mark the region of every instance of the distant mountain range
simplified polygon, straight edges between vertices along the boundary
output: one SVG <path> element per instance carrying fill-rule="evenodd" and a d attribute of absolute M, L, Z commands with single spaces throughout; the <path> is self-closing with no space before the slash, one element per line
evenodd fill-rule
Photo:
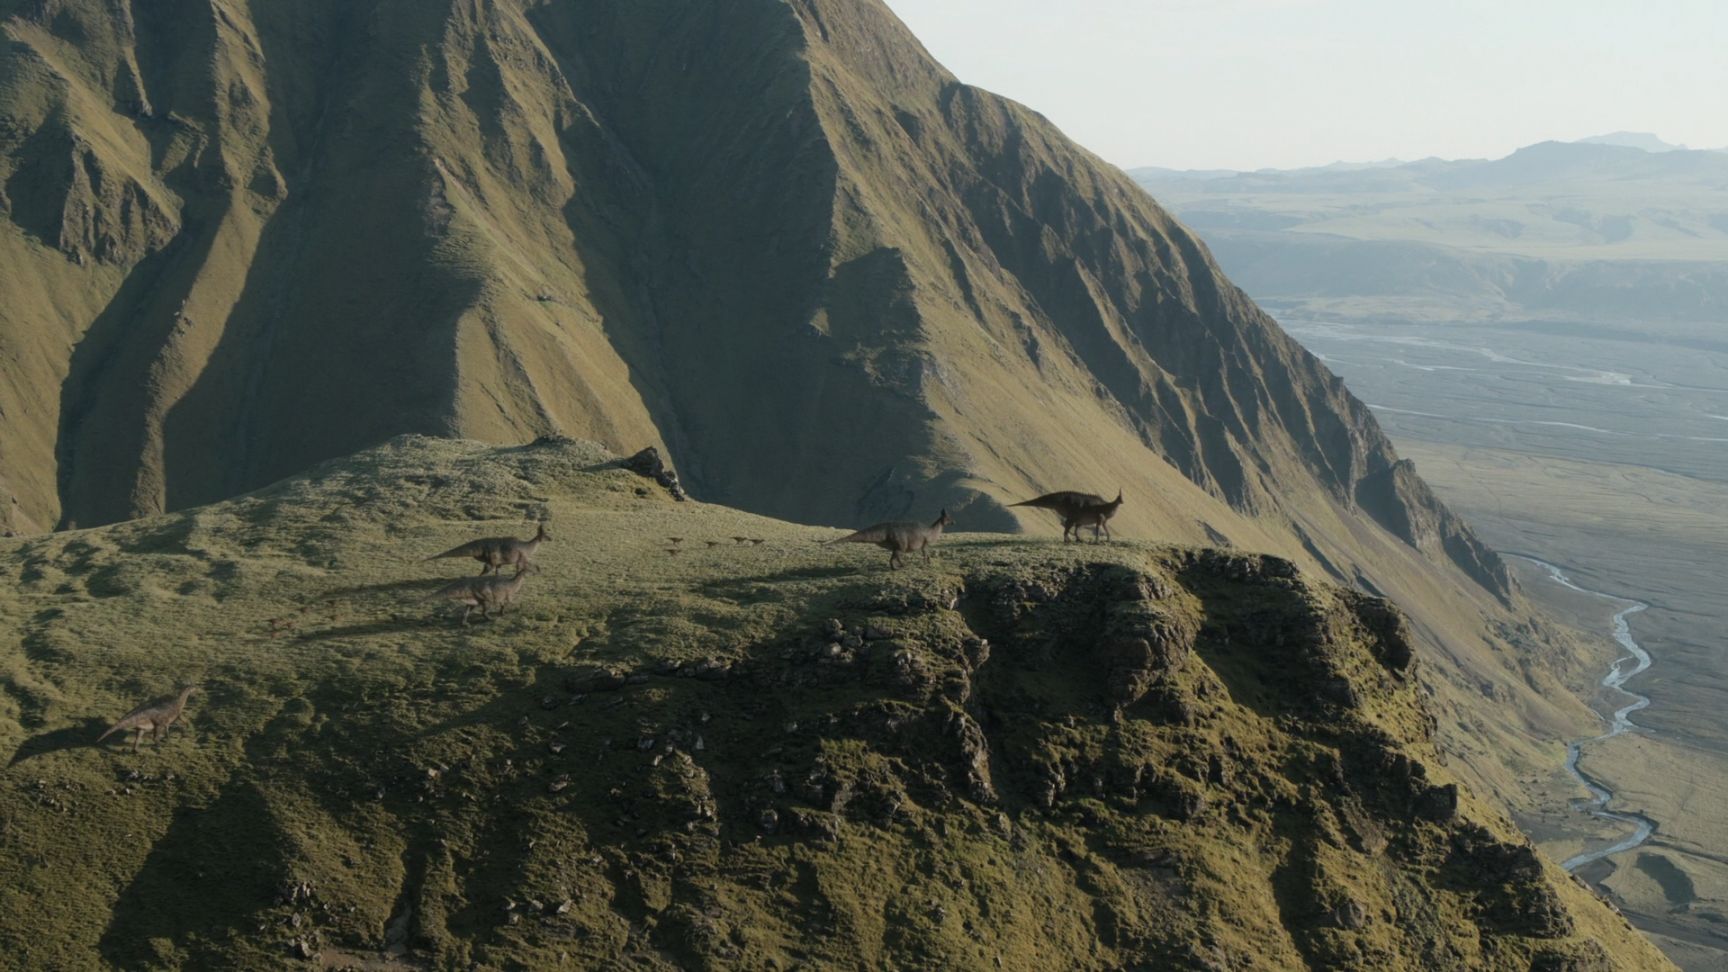
<path fill-rule="evenodd" d="M 1302 176 L 1402 168 L 1411 166 L 1431 168 L 1437 165 L 1468 165 L 1491 161 L 1476 159 L 1448 160 L 1431 156 L 1418 160 L 1391 158 L 1374 161 L 1337 161 L 1324 165 L 1287 168 L 1265 167 L 1251 170 L 1222 168 L 1202 169 L 1182 169 L 1157 166 L 1144 166 L 1127 169 L 1129 175 L 1138 181 L 1153 182 L 1166 180 L 1207 181 L 1244 175 L 1265 176 Z M 1692 149 L 1685 145 L 1667 142 L 1653 133 L 1620 131 L 1565 142 L 1551 140 L 1533 144 L 1517 151 L 1513 155 L 1543 146 L 1605 146 L 1613 148 L 1636 149 L 1648 154 L 1679 152 L 1708 152 L 1714 154 L 1728 154 L 1728 146 L 1711 149 Z"/>
<path fill-rule="evenodd" d="M 1547 141 L 1526 146 L 1501 159 L 1446 160 L 1432 157 L 1414 161 L 1338 162 L 1322 166 L 1282 169 L 1237 170 L 1219 169 L 1184 170 L 1155 167 L 1133 168 L 1128 174 L 1149 188 L 1184 188 L 1202 184 L 1211 189 L 1273 188 L 1292 191 L 1440 191 L 1465 187 L 1539 185 L 1578 180 L 1594 181 L 1636 179 L 1677 180 L 1704 188 L 1721 188 L 1728 177 L 1728 151 L 1688 149 L 1663 142 L 1652 135 L 1619 133 L 1571 142 Z"/>
<path fill-rule="evenodd" d="M 1636 148 L 1655 153 L 1687 150 L 1687 146 L 1667 142 L 1652 133 L 1642 132 L 1619 131 L 1577 140 L 1579 144 L 1600 144 Z"/>
<path fill-rule="evenodd" d="M 1256 299 L 1281 311 L 1304 309 L 1334 315 L 1620 320 L 1716 321 L 1728 318 L 1728 152 L 1684 149 L 1643 134 L 1617 133 L 1576 142 L 1543 141 L 1490 161 L 1441 159 L 1251 172 L 1131 170 L 1137 182 L 1204 236 L 1223 267 Z"/>

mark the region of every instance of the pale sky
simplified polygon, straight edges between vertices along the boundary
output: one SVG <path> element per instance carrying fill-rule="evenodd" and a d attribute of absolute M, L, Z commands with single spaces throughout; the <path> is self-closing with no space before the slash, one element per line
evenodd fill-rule
<path fill-rule="evenodd" d="M 1694 148 L 1728 147 L 1728 0 L 947 0 L 886 0 L 938 59 L 964 81 L 1013 98 L 1045 114 L 1073 138 L 1117 165 L 1255 169 L 1383 159 L 1500 157 L 1520 146 L 1548 139 L 1568 140 L 1620 130 L 1645 131 Z"/>

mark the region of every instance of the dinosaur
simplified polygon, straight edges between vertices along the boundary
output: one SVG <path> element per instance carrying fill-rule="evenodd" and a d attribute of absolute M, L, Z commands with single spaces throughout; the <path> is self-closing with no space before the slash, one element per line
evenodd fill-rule
<path fill-rule="evenodd" d="M 430 560 L 449 558 L 471 558 L 482 562 L 481 575 L 498 571 L 504 566 L 515 566 L 519 573 L 532 566 L 532 559 L 540 543 L 550 538 L 542 521 L 532 539 L 524 540 L 508 537 L 483 538 L 471 541 L 443 553 L 426 558 Z"/>
<path fill-rule="evenodd" d="M 474 609 L 481 609 L 483 619 L 489 616 L 492 608 L 497 607 L 497 616 L 502 617 L 508 604 L 514 601 L 529 572 L 538 568 L 524 566 L 508 579 L 499 574 L 466 578 L 451 583 L 431 594 L 428 598 L 454 601 L 466 606 L 461 621 L 466 626 Z"/>
<path fill-rule="evenodd" d="M 181 720 L 189 696 L 199 687 L 195 684 L 184 684 L 176 696 L 165 696 L 146 703 L 131 711 L 100 736 L 97 741 L 98 745 L 115 733 L 129 730 L 134 731 L 133 752 L 137 752 L 145 733 L 150 732 L 153 740 L 159 744 L 172 725 Z"/>
<path fill-rule="evenodd" d="M 1026 501 L 1010 505 L 1010 507 L 1031 507 L 1050 510 L 1057 513 L 1062 519 L 1064 529 L 1063 540 L 1067 542 L 1071 531 L 1075 542 L 1080 542 L 1080 528 L 1092 526 L 1095 542 L 1101 529 L 1105 539 L 1113 539 L 1108 526 L 1109 519 L 1114 516 L 1124 499 L 1120 488 L 1116 500 L 1108 501 L 1096 494 L 1067 491 L 1051 493 Z"/>
<path fill-rule="evenodd" d="M 927 526 L 912 522 L 901 521 L 881 523 L 840 538 L 824 542 L 824 545 L 843 542 L 871 543 L 891 551 L 889 565 L 892 570 L 902 567 L 902 554 L 921 550 L 926 560 L 931 558 L 930 545 L 940 538 L 946 526 L 954 522 L 944 508 L 936 520 Z"/>

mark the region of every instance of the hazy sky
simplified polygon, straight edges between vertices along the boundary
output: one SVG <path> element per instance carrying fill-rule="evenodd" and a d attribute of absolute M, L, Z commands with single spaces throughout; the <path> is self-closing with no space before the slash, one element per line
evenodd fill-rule
<path fill-rule="evenodd" d="M 965 81 L 1011 97 L 1045 114 L 1078 141 L 1118 165 L 1249 168 L 1419 157 L 1499 157 L 1524 144 L 1625 130 L 1646 131 L 1694 147 L 1728 147 L 1728 0 L 1066 0 L 886 0 L 941 62 Z"/>

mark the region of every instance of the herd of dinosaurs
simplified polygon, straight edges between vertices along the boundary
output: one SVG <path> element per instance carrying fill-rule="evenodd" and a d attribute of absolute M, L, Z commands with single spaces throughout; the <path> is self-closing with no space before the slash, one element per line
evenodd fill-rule
<path fill-rule="evenodd" d="M 472 559 L 481 562 L 480 574 L 451 582 L 434 592 L 429 598 L 461 604 L 465 609 L 461 621 L 465 626 L 476 609 L 485 618 L 495 613 L 501 617 L 520 591 L 529 573 L 539 570 L 532 560 L 541 544 L 551 538 L 542 522 L 532 538 L 494 537 L 473 540 L 426 559 Z M 1112 539 L 1108 524 L 1123 503 L 1121 490 L 1113 501 L 1094 494 L 1067 490 L 1051 493 L 1010 506 L 1039 508 L 1056 512 L 1063 522 L 1063 541 L 1081 542 L 1080 530 L 1091 527 L 1094 540 Z M 921 552 L 928 561 L 933 545 L 954 521 L 945 508 L 931 524 L 890 520 L 823 543 L 871 543 L 890 551 L 889 569 L 900 569 L 905 554 Z M 132 731 L 134 752 L 147 732 L 157 744 L 180 719 L 196 685 L 183 685 L 177 694 L 153 700 L 129 712 L 98 738 L 99 744 L 117 733 Z M 737 542 L 763 543 L 749 538 L 733 538 Z M 515 567 L 515 573 L 505 577 L 504 567 Z"/>

